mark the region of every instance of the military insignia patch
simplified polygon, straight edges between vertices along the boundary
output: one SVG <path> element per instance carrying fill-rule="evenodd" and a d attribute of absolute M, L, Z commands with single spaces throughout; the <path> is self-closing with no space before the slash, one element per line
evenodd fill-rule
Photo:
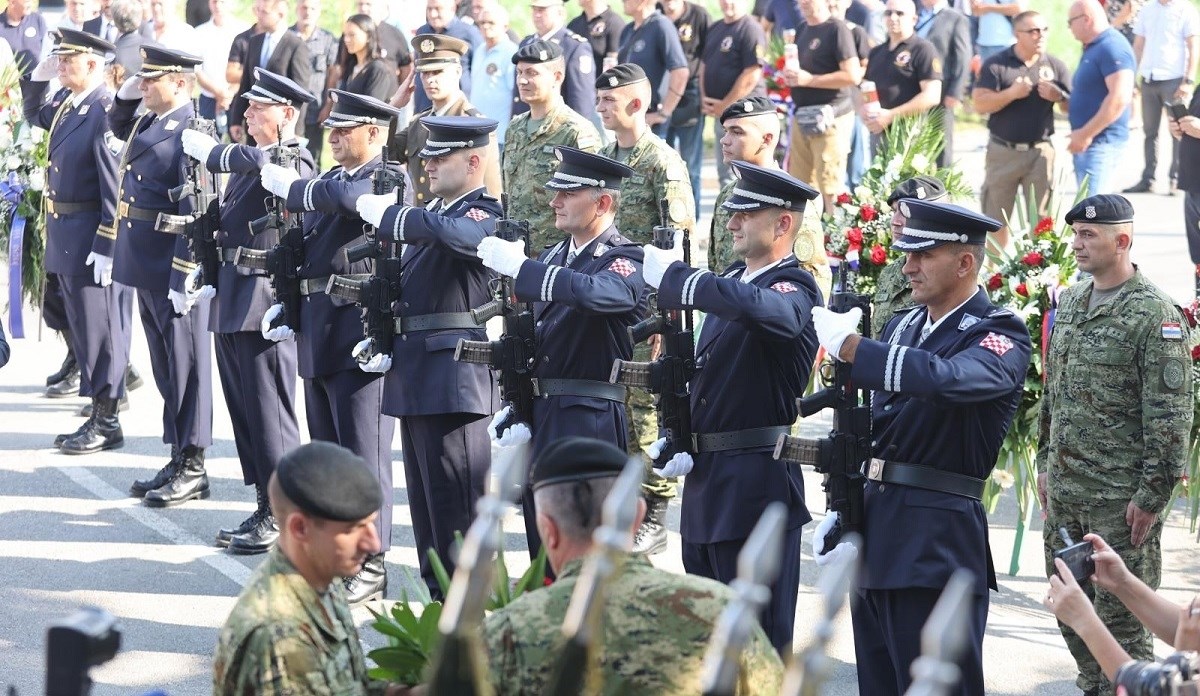
<path fill-rule="evenodd" d="M 618 86 L 619 80 L 616 76 L 610 76 L 608 80 L 610 87 L 614 88 Z"/>
<path fill-rule="evenodd" d="M 1164 386 L 1168 389 L 1174 391 L 1180 390 L 1185 385 L 1185 375 L 1183 363 L 1177 359 L 1168 358 L 1163 361 L 1162 370 L 1162 378 Z"/>
<path fill-rule="evenodd" d="M 1085 217 L 1088 219 L 1093 219 L 1097 216 L 1096 210 L 1094 206 L 1085 206 Z"/>
<path fill-rule="evenodd" d="M 544 50 L 540 51 L 539 52 L 539 60 L 544 62 L 548 60 L 548 52 Z"/>
<path fill-rule="evenodd" d="M 942 72 L 942 63 L 940 58 L 933 58 L 931 65 L 933 70 L 937 72 Z"/>
<path fill-rule="evenodd" d="M 915 193 L 916 198 L 921 199 L 925 199 L 927 195 L 925 188 L 922 186 L 917 186 Z"/>
<path fill-rule="evenodd" d="M 692 25 L 686 23 L 678 26 L 678 32 L 679 38 L 682 43 L 687 43 L 693 38 L 694 32 Z"/>
<path fill-rule="evenodd" d="M 798 291 L 800 288 L 790 281 L 780 281 L 770 286 L 771 289 L 785 294 Z"/>
<path fill-rule="evenodd" d="M 903 51 L 896 55 L 894 61 L 895 65 L 902 67 L 908 64 L 911 59 L 911 53 L 907 51 Z"/>
<path fill-rule="evenodd" d="M 668 207 L 668 212 L 671 222 L 679 223 L 684 221 L 687 213 L 686 204 L 682 199 L 676 199 L 671 201 Z"/>
<path fill-rule="evenodd" d="M 606 24 L 603 20 L 595 24 L 591 27 L 590 32 L 592 36 L 602 36 L 605 32 L 606 28 Z"/>
<path fill-rule="evenodd" d="M 489 213 L 479 208 L 472 208 L 465 213 L 464 216 L 478 222 L 488 219 L 491 217 Z"/>
<path fill-rule="evenodd" d="M 623 277 L 627 277 L 631 275 L 636 271 L 636 267 L 626 258 L 616 258 L 606 270 L 612 271 Z"/>
<path fill-rule="evenodd" d="M 84 105 L 80 108 L 79 113 L 79 115 L 82 116 L 86 115 L 90 109 L 90 105 Z"/>
<path fill-rule="evenodd" d="M 1169 340 L 1182 340 L 1183 337 L 1181 324 L 1178 322 L 1163 322 L 1161 325 L 1161 332 L 1162 338 Z"/>
<path fill-rule="evenodd" d="M 598 243 L 593 254 L 594 257 L 597 258 L 601 256 L 608 251 L 611 247 L 603 243 Z"/>
<path fill-rule="evenodd" d="M 965 314 L 958 325 L 958 330 L 961 331 L 965 330 L 978 323 L 980 319 L 972 314 Z"/>
<path fill-rule="evenodd" d="M 172 131 L 176 129 L 179 124 L 173 119 L 168 119 L 164 126 L 164 130 Z"/>
<path fill-rule="evenodd" d="M 1006 336 L 993 332 L 989 332 L 987 336 L 978 345 L 991 351 L 1000 356 L 1004 355 L 1014 347 L 1014 343 Z"/>
<path fill-rule="evenodd" d="M 422 53 L 431 53 L 434 49 L 434 44 L 432 40 L 427 39 L 421 42 L 420 49 Z"/>

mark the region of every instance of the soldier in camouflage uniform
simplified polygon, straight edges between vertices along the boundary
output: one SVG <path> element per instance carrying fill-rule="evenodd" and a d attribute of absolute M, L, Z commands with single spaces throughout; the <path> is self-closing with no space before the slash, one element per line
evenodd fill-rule
<path fill-rule="evenodd" d="M 563 235 L 555 226 L 554 211 L 548 206 L 552 194 L 541 186 L 551 178 L 558 164 L 554 154 L 554 146 L 565 145 L 596 153 L 600 145 L 600 138 L 594 125 L 567 106 L 560 93 L 565 68 L 561 46 L 553 42 L 536 41 L 519 49 L 511 58 L 516 66 L 518 95 L 531 109 L 513 118 L 507 130 L 502 166 L 504 188 L 509 200 L 509 218 L 529 221 L 531 228 L 530 253 L 536 257 L 545 248 L 561 240 Z"/>
<path fill-rule="evenodd" d="M 363 651 L 341 579 L 355 574 L 365 558 L 379 550 L 380 544 L 373 521 L 383 500 L 377 480 L 363 460 L 339 445 L 318 441 L 299 447 L 281 458 L 268 486 L 271 506 L 280 523 L 280 541 L 251 577 L 222 628 L 214 660 L 213 696 L 317 694 L 384 694 L 388 684 L 368 679 Z"/>
<path fill-rule="evenodd" d="M 878 339 L 886 325 L 897 312 L 914 306 L 910 284 L 902 271 L 907 257 L 901 256 L 885 266 L 876 279 L 876 292 L 872 301 L 871 336 Z M 897 203 L 906 198 L 935 201 L 945 198 L 947 192 L 941 181 L 933 177 L 921 175 L 902 181 L 888 197 L 887 204 L 892 210 L 891 226 L 893 239 L 900 238 L 906 221 Z"/>
<path fill-rule="evenodd" d="M 524 595 L 485 619 L 483 634 L 487 644 L 493 684 L 498 696 L 542 693 L 554 669 L 562 643 L 562 623 L 584 561 L 601 518 L 602 505 L 623 466 L 626 456 L 611 444 L 585 438 L 567 438 L 550 445 L 534 464 L 532 484 L 535 490 L 538 523 L 551 565 L 559 574 L 552 586 Z M 604 589 L 608 599 L 603 611 L 602 643 L 595 647 L 603 694 L 700 694 L 705 650 L 719 615 L 733 597 L 733 591 L 718 582 L 690 575 L 679 575 L 654 568 L 642 555 L 630 555 L 619 575 Z M 738 694 L 777 694 L 781 686 L 783 665 L 760 627 L 756 626 L 740 661 Z M 579 510 L 579 500 L 589 501 L 587 509 Z"/>
<path fill-rule="evenodd" d="M 1089 532 L 1103 536 L 1135 575 L 1152 588 L 1159 587 L 1161 564 L 1161 514 L 1181 473 L 1193 417 L 1191 366 L 1188 324 L 1171 299 L 1141 274 L 1130 260 L 1133 208 L 1124 197 L 1102 194 L 1083 200 L 1065 216 L 1076 232 L 1072 246 L 1081 269 L 1093 275 L 1065 291 L 1060 300 L 1050 346 L 1039 426 L 1038 476 L 1039 496 L 1047 515 L 1044 532 L 1048 576 L 1056 573 L 1051 554 L 1065 545 L 1056 532 L 1064 526 L 1076 542 Z M 1089 585 L 1084 587 L 1109 631 L 1134 660 L 1154 660 L 1151 633 L 1112 594 Z M 1059 625 L 1080 670 L 1076 684 L 1087 694 L 1113 694 L 1113 689 L 1077 633 Z"/>

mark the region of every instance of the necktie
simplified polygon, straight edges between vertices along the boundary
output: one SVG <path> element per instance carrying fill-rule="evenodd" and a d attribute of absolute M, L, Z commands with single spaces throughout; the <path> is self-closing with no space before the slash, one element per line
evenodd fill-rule
<path fill-rule="evenodd" d="M 926 324 L 922 329 L 919 337 L 917 345 L 920 346 L 928 338 L 934 327 L 930 324 Z"/>
<path fill-rule="evenodd" d="M 115 42 L 116 38 L 116 33 L 114 25 L 110 22 L 104 20 L 102 32 L 105 40 L 110 42 Z"/>
<path fill-rule="evenodd" d="M 568 254 L 566 258 L 565 265 L 569 267 L 577 255 L 577 251 L 571 250 Z"/>

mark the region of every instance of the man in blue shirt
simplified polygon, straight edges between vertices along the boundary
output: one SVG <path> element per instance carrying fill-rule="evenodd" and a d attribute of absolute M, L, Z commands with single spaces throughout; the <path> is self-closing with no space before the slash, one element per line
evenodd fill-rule
<path fill-rule="evenodd" d="M 970 4 L 973 16 L 977 19 L 976 51 L 980 56 L 981 60 L 985 60 L 998 53 L 1014 43 L 1011 18 L 1026 10 L 1025 0 L 972 0 Z"/>
<path fill-rule="evenodd" d="M 485 42 L 473 55 L 471 69 L 471 93 L 475 95 L 473 103 L 482 114 L 499 122 L 496 136 L 502 152 L 505 132 L 512 115 L 511 86 L 515 80 L 515 67 L 511 59 L 518 46 L 508 37 L 509 13 L 498 3 L 491 3 L 484 7 L 478 16 L 476 24 L 483 35 Z"/>
<path fill-rule="evenodd" d="M 456 15 L 456 0 L 428 0 L 426 7 L 426 23 L 417 30 L 416 35 L 429 34 L 445 34 L 468 42 L 471 47 L 462 61 L 462 74 L 460 80 L 460 87 L 469 98 L 471 90 L 471 67 L 474 51 L 483 45 L 483 38 L 478 29 L 474 26 L 465 22 Z M 429 110 L 432 106 L 432 102 L 426 93 L 420 80 L 414 80 L 413 113 Z"/>
<path fill-rule="evenodd" d="M 1069 8 L 1068 25 L 1072 33 L 1084 46 L 1079 65 L 1074 75 L 1068 112 L 1071 131 L 1067 150 L 1073 155 L 1076 180 L 1081 187 L 1087 178 L 1089 196 L 1112 192 L 1112 172 L 1128 135 L 1129 106 L 1132 100 L 1135 62 L 1132 48 L 1120 33 L 1110 27 L 1103 8 L 1093 0 L 1075 0 Z"/>
<path fill-rule="evenodd" d="M 622 32 L 618 57 L 619 63 L 635 63 L 641 66 L 649 79 L 652 91 L 647 121 L 656 135 L 663 137 L 686 88 L 689 74 L 687 61 L 676 29 L 671 20 L 655 9 L 655 0 L 623 0 L 624 11 L 631 19 Z"/>

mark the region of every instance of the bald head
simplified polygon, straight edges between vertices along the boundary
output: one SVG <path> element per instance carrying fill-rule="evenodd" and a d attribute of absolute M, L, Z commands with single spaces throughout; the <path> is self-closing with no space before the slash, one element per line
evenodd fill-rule
<path fill-rule="evenodd" d="M 1068 12 L 1068 20 L 1069 28 L 1076 39 L 1085 44 L 1089 43 L 1110 26 L 1103 6 L 1094 0 L 1076 0 L 1070 4 Z"/>

